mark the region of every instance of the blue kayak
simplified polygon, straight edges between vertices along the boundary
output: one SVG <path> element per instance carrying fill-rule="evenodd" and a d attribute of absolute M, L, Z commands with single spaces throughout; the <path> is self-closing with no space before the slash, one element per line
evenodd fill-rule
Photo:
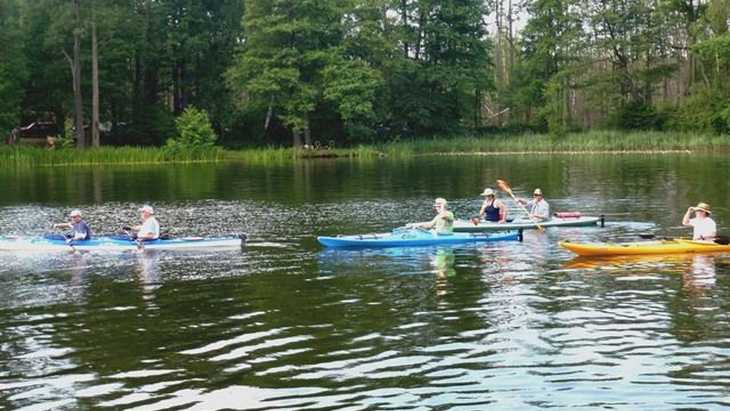
<path fill-rule="evenodd" d="M 392 247 L 403 247 L 464 244 L 482 242 L 505 241 L 517 241 L 521 239 L 521 232 L 516 231 L 492 233 L 468 233 L 436 234 L 427 230 L 410 229 L 406 230 L 395 230 L 390 233 L 340 236 L 333 237 L 329 236 L 320 236 L 316 238 L 323 246 L 330 247 L 371 248 Z"/>
<path fill-rule="evenodd" d="M 220 237 L 185 237 L 138 242 L 123 236 L 95 237 L 91 240 L 67 241 L 59 236 L 37 237 L 0 237 L 0 251 L 23 251 L 30 252 L 37 251 L 42 252 L 72 250 L 94 250 L 117 251 L 140 249 L 186 249 L 239 247 L 245 244 L 245 235 L 240 236 Z"/>

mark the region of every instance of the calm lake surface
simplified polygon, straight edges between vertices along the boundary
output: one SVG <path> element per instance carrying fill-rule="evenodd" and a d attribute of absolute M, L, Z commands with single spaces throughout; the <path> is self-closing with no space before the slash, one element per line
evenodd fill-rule
<path fill-rule="evenodd" d="M 325 160 L 260 166 L 237 164 L 147 167 L 0 169 L 0 234 L 41 234 L 75 208 L 81 208 L 97 233 L 109 233 L 136 222 L 138 206 L 152 204 L 167 231 L 181 236 L 248 232 L 251 244 L 243 250 L 18 255 L 0 252 L 0 409 L 387 410 L 520 410 L 553 408 L 639 410 L 696 409 L 714 410 L 730 408 L 730 255 L 593 260 L 578 259 L 556 245 L 558 241 L 635 241 L 642 232 L 675 237 L 689 232 L 679 227 L 684 210 L 700 201 L 711 203 L 720 231 L 730 232 L 730 158 L 721 156 L 672 155 L 564 156 L 429 157 L 375 161 Z M 499 178 L 507 179 L 520 197 L 540 186 L 554 210 L 607 215 L 607 227 L 568 228 L 526 232 L 524 243 L 508 242 L 465 246 L 348 251 L 323 250 L 315 236 L 389 231 L 408 222 L 430 220 L 433 198 L 446 197 L 459 218 L 478 212 L 481 191 Z M 521 213 L 503 194 L 514 215 Z"/>

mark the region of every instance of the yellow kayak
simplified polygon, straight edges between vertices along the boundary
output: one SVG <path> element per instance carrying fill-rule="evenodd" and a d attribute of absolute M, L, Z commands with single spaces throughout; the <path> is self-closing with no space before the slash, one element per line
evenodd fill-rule
<path fill-rule="evenodd" d="M 605 256 L 628 255 L 671 254 L 709 253 L 718 252 L 730 252 L 730 245 L 723 245 L 712 242 L 681 239 L 623 243 L 574 243 L 567 241 L 559 242 L 561 246 L 581 256 Z"/>

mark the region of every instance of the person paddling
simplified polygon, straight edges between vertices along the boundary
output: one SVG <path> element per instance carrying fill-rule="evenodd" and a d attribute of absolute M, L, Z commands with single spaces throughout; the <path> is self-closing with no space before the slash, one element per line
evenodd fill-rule
<path fill-rule="evenodd" d="M 714 241 L 717 236 L 717 231 L 716 224 L 712 218 L 710 218 L 711 213 L 711 209 L 709 204 L 701 202 L 694 207 L 689 207 L 683 217 L 682 224 L 688 227 L 693 227 L 693 240 Z M 694 218 L 690 218 L 690 216 L 694 211 Z"/>
<path fill-rule="evenodd" d="M 496 194 L 494 190 L 486 187 L 481 195 L 485 197 L 479 213 L 479 218 L 483 218 L 485 221 L 492 222 L 496 222 L 502 224 L 506 222 L 507 214 L 507 208 L 504 203 L 497 199 L 496 198 Z"/>
<path fill-rule="evenodd" d="M 156 240 L 160 237 L 160 228 L 159 223 L 154 216 L 154 210 L 150 205 L 145 205 L 137 210 L 141 213 L 142 225 L 135 226 L 131 228 L 137 232 L 136 237 L 137 240 L 147 241 Z"/>
<path fill-rule="evenodd" d="M 91 231 L 89 225 L 82 218 L 81 211 L 76 209 L 70 212 L 69 216 L 70 220 L 68 223 L 61 223 L 52 225 L 54 229 L 69 229 L 72 231 L 64 236 L 68 240 L 78 241 L 91 239 Z"/>
<path fill-rule="evenodd" d="M 429 222 L 415 223 L 406 224 L 406 227 L 411 228 L 421 228 L 434 230 L 436 234 L 449 234 L 453 233 L 454 214 L 447 209 L 447 201 L 443 198 L 437 198 L 434 202 L 434 209 L 437 215 Z"/>
<path fill-rule="evenodd" d="M 547 221 L 550 217 L 550 210 L 548 202 L 544 198 L 543 194 L 540 188 L 536 188 L 533 193 L 533 200 L 527 201 L 520 199 L 516 200 L 522 204 L 527 206 L 529 210 L 529 216 L 531 220 L 536 221 Z"/>

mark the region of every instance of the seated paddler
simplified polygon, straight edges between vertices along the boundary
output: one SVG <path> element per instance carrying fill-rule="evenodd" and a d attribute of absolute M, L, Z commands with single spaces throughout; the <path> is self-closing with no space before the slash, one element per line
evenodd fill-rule
<path fill-rule="evenodd" d="M 433 207 L 436 215 L 430 222 L 410 223 L 405 227 L 412 228 L 420 228 L 432 230 L 437 234 L 441 235 L 446 234 L 453 234 L 453 224 L 455 218 L 453 212 L 449 211 L 447 201 L 443 198 L 436 198 Z"/>
<path fill-rule="evenodd" d="M 54 224 L 53 229 L 66 229 L 71 231 L 63 235 L 64 240 L 82 241 L 91 239 L 91 230 L 87 222 L 82 219 L 82 215 L 80 210 L 77 209 L 70 212 L 69 217 L 69 222 Z"/>

